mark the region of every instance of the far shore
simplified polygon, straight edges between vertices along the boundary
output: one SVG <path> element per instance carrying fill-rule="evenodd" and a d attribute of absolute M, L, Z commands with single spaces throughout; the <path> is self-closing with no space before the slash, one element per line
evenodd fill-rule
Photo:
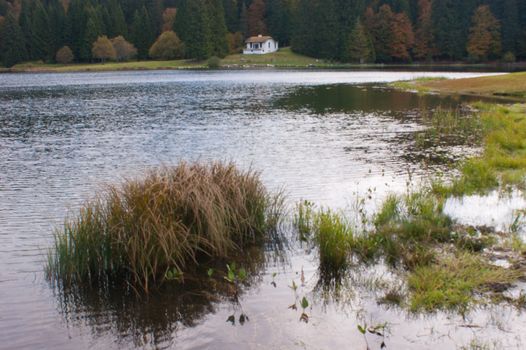
<path fill-rule="evenodd" d="M 289 48 L 284 48 L 275 53 L 264 55 L 246 55 L 238 54 L 230 55 L 222 59 L 220 69 L 230 70 L 249 69 L 339 69 L 362 70 L 387 69 L 436 70 L 441 69 L 487 71 L 519 71 L 526 70 L 526 62 L 521 62 L 510 64 L 496 62 L 480 64 L 471 64 L 460 62 L 443 62 L 398 64 L 359 64 L 341 63 L 308 57 L 295 53 Z M 59 64 L 39 62 L 32 62 L 22 63 L 9 68 L 0 67 L 0 73 L 41 73 L 86 72 L 124 71 L 147 70 L 171 70 L 208 69 L 207 61 L 182 60 L 156 61 L 151 60 L 147 61 L 110 62 L 102 63 L 89 63 Z"/>

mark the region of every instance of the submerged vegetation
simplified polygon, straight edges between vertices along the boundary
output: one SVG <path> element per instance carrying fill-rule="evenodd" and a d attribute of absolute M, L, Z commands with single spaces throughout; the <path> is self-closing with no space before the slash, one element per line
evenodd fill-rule
<path fill-rule="evenodd" d="M 95 282 L 103 283 L 120 279 L 134 286 L 141 286 L 145 291 L 167 279 L 176 279 L 188 272 L 201 268 L 201 264 L 213 259 L 216 263 L 220 261 L 229 261 L 249 247 L 266 243 L 278 228 L 281 212 L 281 195 L 271 195 L 260 181 L 258 173 L 251 171 L 244 172 L 236 168 L 234 164 L 219 163 L 203 164 L 183 164 L 151 171 L 144 178 L 127 181 L 119 186 L 112 186 L 82 207 L 77 217 L 66 221 L 64 228 L 55 234 L 55 248 L 50 252 L 47 270 L 50 278 L 68 283 Z"/>
<path fill-rule="evenodd" d="M 483 151 L 480 156 L 466 160 L 460 167 L 460 176 L 448 184 L 437 182 L 432 186 L 435 193 L 445 196 L 450 195 L 460 196 L 478 193 L 482 194 L 499 186 L 523 186 L 526 174 L 526 107 L 522 105 L 506 106 L 480 103 L 476 105 L 481 123 L 483 144 Z"/>
<path fill-rule="evenodd" d="M 450 137 L 463 138 L 473 145 L 480 137 L 483 150 L 480 155 L 470 158 L 459 164 L 459 175 L 451 181 L 432 180 L 430 185 L 413 190 L 404 195 L 389 195 L 361 232 L 347 224 L 345 215 L 324 209 L 314 211 L 312 203 L 299 205 L 295 223 L 302 240 L 312 236 L 311 242 L 318 248 L 320 260 L 320 274 L 327 275 L 327 269 L 336 273 L 344 267 L 368 264 L 384 264 L 404 281 L 407 295 L 395 294 L 390 289 L 383 300 L 396 300 L 396 305 L 404 305 L 412 311 L 458 310 L 463 311 L 473 305 L 491 300 L 494 292 L 502 293 L 524 276 L 523 259 L 524 243 L 518 233 L 521 211 L 507 233 L 496 232 L 483 227 L 473 227 L 460 224 L 444 213 L 444 206 L 449 197 L 486 193 L 490 190 L 523 185 L 526 175 L 526 112 L 523 105 L 507 106 L 480 103 L 475 105 L 478 114 L 469 117 L 453 112 L 437 111 L 432 116 L 424 118 L 428 128 L 416 136 L 426 140 L 432 139 L 434 144 Z M 508 251 L 510 267 L 496 266 L 492 260 L 495 251 Z"/>

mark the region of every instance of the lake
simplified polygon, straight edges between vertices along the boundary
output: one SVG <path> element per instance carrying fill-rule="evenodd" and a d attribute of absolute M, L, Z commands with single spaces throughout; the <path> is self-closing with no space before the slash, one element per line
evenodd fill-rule
<path fill-rule="evenodd" d="M 455 144 L 423 149 L 415 144 L 415 133 L 423 129 L 422 114 L 439 108 L 462 110 L 462 104 L 475 99 L 416 94 L 392 90 L 383 83 L 420 77 L 472 77 L 485 73 L 365 71 L 294 71 L 262 70 L 254 71 L 171 71 L 53 74 L 0 74 L 0 349 L 49 349 L 176 348 L 190 349 L 347 348 L 365 348 L 364 338 L 356 329 L 357 324 L 388 322 L 390 331 L 385 343 L 392 349 L 452 348 L 467 344 L 474 338 L 498 339 L 504 346 L 518 346 L 526 340 L 521 328 L 526 318 L 505 307 L 474 312 L 468 320 L 444 313 L 420 317 L 377 304 L 373 294 L 359 289 L 334 301 L 316 290 L 316 261 L 312 252 L 295 246 L 285 261 L 265 260 L 257 278 L 242 295 L 243 312 L 251 318 L 242 324 L 225 322 L 231 314 L 239 315 L 238 307 L 227 300 L 168 289 L 146 301 L 117 295 L 101 295 L 97 290 L 66 294 L 51 288 L 43 272 L 48 247 L 53 245 L 53 232 L 103 185 L 138 175 L 151 167 L 174 164 L 181 160 L 232 160 L 242 167 L 260 170 L 265 184 L 273 189 L 284 188 L 290 204 L 302 199 L 337 208 L 349 209 L 363 196 L 374 193 L 367 207 L 372 208 L 388 193 L 405 191 L 407 183 L 437 171 L 448 170 L 446 165 L 478 150 L 470 144 Z M 309 324 L 298 322 L 299 313 L 287 308 L 295 299 L 288 285 L 303 274 L 306 280 L 300 291 L 311 299 Z M 370 278 L 388 280 L 393 277 L 379 266 Z M 467 323 L 483 324 L 484 330 L 467 327 Z M 372 349 L 376 347 L 382 339 L 370 339 Z"/>

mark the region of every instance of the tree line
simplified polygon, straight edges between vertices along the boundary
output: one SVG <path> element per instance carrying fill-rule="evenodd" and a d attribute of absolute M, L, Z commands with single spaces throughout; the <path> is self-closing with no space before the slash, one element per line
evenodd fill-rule
<path fill-rule="evenodd" d="M 272 35 L 283 46 L 290 46 L 296 52 L 310 56 L 342 62 L 373 62 L 454 61 L 464 60 L 475 61 L 526 59 L 526 1 L 522 0 L 244 0 L 0 0 L 0 59 L 7 67 L 23 61 L 39 60 L 50 62 L 90 62 L 95 60 L 160 59 L 186 58 L 203 59 L 213 56 L 221 57 L 239 50 L 247 37 L 260 34 Z"/>

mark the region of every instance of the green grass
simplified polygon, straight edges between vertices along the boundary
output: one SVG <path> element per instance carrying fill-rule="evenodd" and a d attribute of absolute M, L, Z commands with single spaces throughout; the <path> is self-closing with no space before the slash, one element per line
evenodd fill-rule
<path fill-rule="evenodd" d="M 271 66 L 286 68 L 292 68 L 312 66 L 319 67 L 329 67 L 339 65 L 335 63 L 298 54 L 292 51 L 289 47 L 285 47 L 276 52 L 263 55 L 250 55 L 236 54 L 225 57 L 222 61 L 222 65 L 225 66 Z"/>
<path fill-rule="evenodd" d="M 315 209 L 313 203 L 305 200 L 297 204 L 296 208 L 296 212 L 294 215 L 294 225 L 298 231 L 299 237 L 300 242 L 307 242 L 310 238 L 311 233 L 314 229 L 314 219 Z"/>
<path fill-rule="evenodd" d="M 350 250 L 353 240 L 353 233 L 351 227 L 346 221 L 343 215 L 327 210 L 322 210 L 316 214 L 314 221 L 314 227 L 315 239 L 319 251 L 320 265 L 320 269 L 325 275 L 334 276 L 338 276 L 348 267 L 350 254 Z"/>
<path fill-rule="evenodd" d="M 18 64 L 11 68 L 6 70 L 13 72 L 67 72 L 92 71 L 144 70 L 181 69 L 204 69 L 208 68 L 208 61 L 182 60 L 159 61 L 149 60 L 147 61 L 113 62 L 101 63 L 92 63 L 70 64 L 65 65 L 44 63 L 40 61 L 36 62 L 29 62 Z M 235 54 L 227 56 L 220 61 L 220 66 L 226 68 L 261 67 L 273 66 L 278 68 L 325 67 L 337 67 L 341 66 L 340 64 L 317 59 L 305 56 L 295 53 L 289 48 L 282 48 L 277 52 L 264 55 L 251 55 Z"/>
<path fill-rule="evenodd" d="M 440 81 L 446 79 L 443 77 L 423 77 L 413 80 L 398 81 L 388 84 L 397 89 L 405 90 L 410 91 L 414 91 L 421 94 L 429 92 L 430 88 L 426 87 L 424 84 L 429 82 L 436 81 Z"/>
<path fill-rule="evenodd" d="M 69 64 L 65 65 L 61 64 L 50 64 L 39 62 L 29 62 L 16 65 L 9 70 L 12 72 L 71 72 L 94 71 L 107 71 L 130 70 L 150 70 L 173 69 L 193 69 L 206 68 L 205 63 L 185 60 L 173 60 L 171 61 L 141 61 L 119 62 L 93 63 Z"/>
<path fill-rule="evenodd" d="M 474 293 L 490 291 L 500 285 L 507 285 L 515 281 L 522 276 L 522 272 L 515 270 L 511 270 L 489 264 L 480 257 L 469 253 L 462 253 L 455 256 L 447 256 L 442 258 L 435 264 L 417 267 L 409 276 L 408 285 L 411 292 L 410 307 L 411 311 L 434 311 L 440 309 L 466 309 L 474 300 Z"/>
<path fill-rule="evenodd" d="M 276 231 L 281 213 L 281 196 L 268 193 L 259 178 L 258 173 L 251 171 L 243 172 L 230 163 L 191 164 L 181 163 L 174 167 L 153 170 L 142 178 L 127 181 L 120 185 L 111 186 L 82 207 L 75 218 L 66 221 L 64 228 L 55 234 L 55 248 L 50 251 L 47 268 L 49 277 L 53 280 L 65 283 L 103 283 L 119 281 L 141 288 L 147 292 L 164 281 L 167 275 L 180 275 L 199 267 L 201 263 L 209 261 L 229 261 L 249 247 L 266 243 L 271 231 Z"/>
<path fill-rule="evenodd" d="M 522 105 L 504 106 L 480 103 L 476 105 L 478 109 L 478 117 L 481 123 L 481 137 L 484 150 L 481 155 L 467 160 L 461 165 L 460 170 L 461 175 L 450 184 L 436 184 L 433 188 L 435 192 L 445 196 L 449 195 L 460 196 L 474 194 L 483 194 L 502 185 L 509 186 L 524 186 L 526 170 L 526 107 Z"/>

